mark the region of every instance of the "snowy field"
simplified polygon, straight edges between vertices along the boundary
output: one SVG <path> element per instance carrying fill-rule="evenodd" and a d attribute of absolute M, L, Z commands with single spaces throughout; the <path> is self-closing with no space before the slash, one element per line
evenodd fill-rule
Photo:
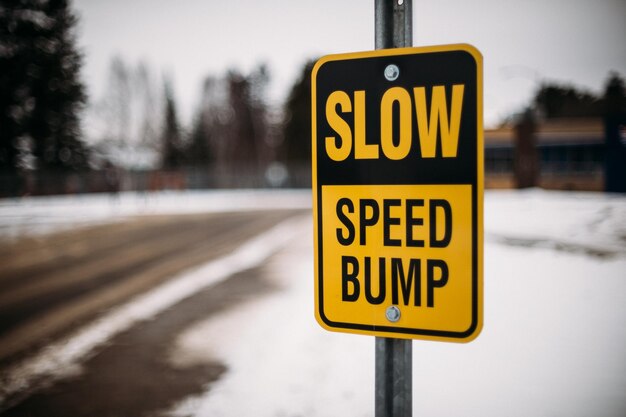
<path fill-rule="evenodd" d="M 487 191 L 485 198 L 485 259 L 484 328 L 478 339 L 468 344 L 413 341 L 413 399 L 415 416 L 589 416 L 626 417 L 626 197 L 589 193 L 530 191 Z M 307 216 L 289 227 L 297 237 L 286 243 L 275 257 L 251 257 L 266 264 L 268 276 L 280 290 L 184 330 L 172 343 L 169 355 L 173 364 L 183 366 L 218 359 L 229 368 L 223 378 L 206 389 L 206 393 L 183 401 L 167 412 L 172 416 L 310 416 L 374 416 L 374 338 L 326 332 L 316 324 L 313 314 L 312 220 Z M 7 238 L 45 233 L 74 226 L 115 221 L 129 216 L 234 209 L 310 206 L 310 194 L 304 191 L 240 192 L 170 193 L 151 195 L 124 194 L 115 199 L 105 196 L 65 197 L 0 201 L 0 236 Z M 177 281 L 211 270 L 203 266 Z"/>

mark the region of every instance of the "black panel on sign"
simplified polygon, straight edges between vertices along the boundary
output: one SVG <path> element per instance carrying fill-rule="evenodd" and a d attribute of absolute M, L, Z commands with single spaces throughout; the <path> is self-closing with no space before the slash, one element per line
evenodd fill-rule
<path fill-rule="evenodd" d="M 470 53 L 461 50 L 416 54 L 360 58 L 326 62 L 319 68 L 316 78 L 317 173 L 318 185 L 383 184 L 477 184 L 477 69 L 475 60 Z M 326 102 L 330 94 L 339 90 L 344 91 L 354 101 L 354 91 L 365 91 L 366 142 L 373 144 L 380 144 L 380 105 L 383 94 L 390 88 L 398 86 L 406 89 L 411 96 L 412 110 L 412 144 L 408 156 L 401 160 L 390 160 L 381 151 L 378 159 L 354 159 L 354 151 L 345 161 L 334 161 L 328 157 L 325 147 L 325 137 L 338 135 L 329 125 L 326 116 Z M 433 86 L 445 86 L 448 109 L 450 115 L 452 88 L 453 84 L 464 84 L 464 89 L 457 158 L 441 158 L 441 145 L 438 137 L 436 158 L 423 158 L 421 154 L 413 93 L 414 87 L 425 87 L 427 102 L 430 107 Z M 384 70 L 390 64 L 398 65 L 400 76 L 392 82 L 384 78 Z M 350 126 L 354 126 L 353 111 L 339 114 Z M 394 135 L 398 132 L 397 104 L 394 108 Z"/>

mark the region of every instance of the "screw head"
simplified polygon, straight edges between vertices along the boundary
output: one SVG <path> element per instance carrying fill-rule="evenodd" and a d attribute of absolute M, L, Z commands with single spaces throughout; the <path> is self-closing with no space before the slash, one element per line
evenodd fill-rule
<path fill-rule="evenodd" d="M 398 307 L 396 306 L 391 306 L 386 309 L 386 313 L 385 314 L 387 319 L 391 322 L 396 322 L 400 319 L 401 313 Z"/>
<path fill-rule="evenodd" d="M 385 68 L 384 73 L 385 78 L 389 81 L 393 81 L 397 79 L 399 75 L 400 72 L 398 66 L 394 64 L 390 64 Z"/>

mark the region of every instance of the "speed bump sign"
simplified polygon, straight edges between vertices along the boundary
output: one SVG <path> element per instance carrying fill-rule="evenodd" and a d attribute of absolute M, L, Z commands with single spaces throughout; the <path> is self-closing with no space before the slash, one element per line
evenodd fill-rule
<path fill-rule="evenodd" d="M 435 47 L 391 49 L 326 56 L 317 61 L 312 73 L 312 121 L 313 189 L 315 240 L 315 308 L 317 321 L 328 330 L 366 334 L 384 337 L 466 342 L 475 338 L 482 328 L 483 207 L 482 57 L 474 47 L 467 45 L 449 45 Z"/>

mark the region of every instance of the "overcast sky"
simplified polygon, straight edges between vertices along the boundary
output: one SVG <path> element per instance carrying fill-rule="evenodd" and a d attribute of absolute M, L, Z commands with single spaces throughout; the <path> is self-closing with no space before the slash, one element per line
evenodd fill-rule
<path fill-rule="evenodd" d="M 84 77 L 92 97 L 97 98 L 103 93 L 111 58 L 117 54 L 133 65 L 143 59 L 161 74 L 171 74 L 184 124 L 189 122 L 203 78 L 207 75 L 222 75 L 228 68 L 236 68 L 245 73 L 261 62 L 268 64 L 272 77 L 272 96 L 276 101 L 284 99 L 306 59 L 333 53 L 374 50 L 374 0 L 80 0 L 73 0 L 79 19 L 79 44 L 85 56 Z M 626 0 L 413 0 L 414 46 L 454 43 L 470 43 L 479 49 L 484 56 L 485 120 L 487 125 L 492 125 L 528 102 L 536 86 L 542 81 L 559 81 L 601 92 L 610 70 L 626 76 Z"/>

